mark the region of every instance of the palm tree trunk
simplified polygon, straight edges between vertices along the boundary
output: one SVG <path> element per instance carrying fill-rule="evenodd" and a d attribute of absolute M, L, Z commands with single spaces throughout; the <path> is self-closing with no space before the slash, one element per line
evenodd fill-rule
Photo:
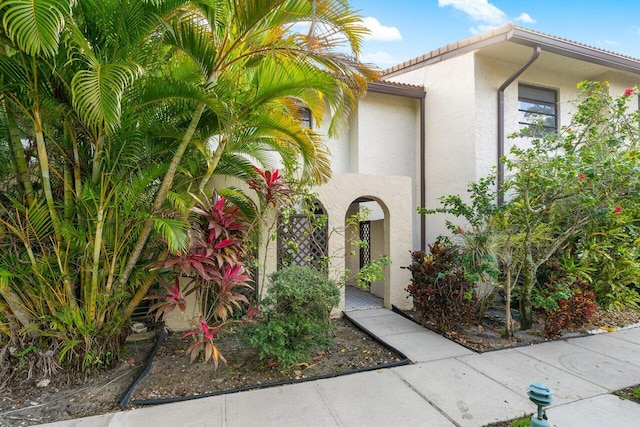
<path fill-rule="evenodd" d="M 213 185 L 212 178 L 214 172 L 220 160 L 225 148 L 226 144 L 226 139 L 222 138 L 210 162 L 207 172 L 203 177 L 199 186 L 200 192 L 212 189 Z"/>
<path fill-rule="evenodd" d="M 7 108 L 5 103 L 5 110 L 8 127 L 10 142 L 9 146 L 16 171 L 17 178 L 23 189 L 27 206 L 31 206 L 35 200 L 33 188 L 26 160 L 26 158 L 19 131 L 12 111 Z"/>
<path fill-rule="evenodd" d="M 192 119 L 174 155 L 154 200 L 152 208 L 152 214 L 158 212 L 164 202 L 175 177 L 176 171 L 189 144 L 196 130 L 206 105 L 201 102 L 196 108 L 193 114 Z M 146 243 L 153 226 L 153 220 L 147 220 L 144 224 L 133 250 L 128 260 L 123 273 L 120 278 L 120 283 L 125 285 L 137 263 Z"/>
<path fill-rule="evenodd" d="M 93 155 L 92 176 L 92 181 L 95 185 L 98 182 L 102 168 L 102 162 L 104 147 L 104 140 L 105 138 L 103 134 L 99 134 L 96 139 L 94 157 Z"/>
<path fill-rule="evenodd" d="M 72 148 L 73 156 L 73 173 L 75 197 L 80 199 L 82 190 L 82 182 L 80 161 L 80 157 L 77 143 L 77 139 L 75 134 L 70 123 L 69 119 L 67 117 L 65 125 L 65 130 L 66 138 Z"/>
<path fill-rule="evenodd" d="M 104 222 L 104 207 L 106 203 L 104 191 L 105 184 L 103 181 L 101 185 L 100 197 L 96 220 L 96 227 L 93 245 L 91 276 L 90 286 L 85 304 L 87 315 L 90 320 L 95 320 L 100 271 L 99 268 L 101 264 L 100 260 L 100 256 L 102 249 Z"/>
<path fill-rule="evenodd" d="M 58 242 L 62 241 L 59 220 L 55 207 L 51 185 L 49 161 L 44 139 L 43 126 L 38 103 L 37 102 L 33 109 L 33 113 L 35 128 L 36 143 L 38 158 L 42 180 L 42 184 L 46 202 L 49 210 L 50 216 L 54 229 L 55 237 Z"/>
<path fill-rule="evenodd" d="M 155 270 L 153 273 L 148 276 L 142 286 L 138 289 L 133 297 L 130 301 L 124 312 L 123 319 L 129 319 L 135 309 L 146 295 L 149 289 L 156 278 L 159 274 L 159 270 Z M 158 259 L 159 263 L 165 261 L 168 256 L 168 251 L 165 250 Z"/>
<path fill-rule="evenodd" d="M 63 185 L 64 193 L 64 219 L 67 226 L 71 226 L 73 218 L 73 202 L 74 198 L 72 188 L 72 172 L 66 163 L 63 167 L 64 187 Z"/>

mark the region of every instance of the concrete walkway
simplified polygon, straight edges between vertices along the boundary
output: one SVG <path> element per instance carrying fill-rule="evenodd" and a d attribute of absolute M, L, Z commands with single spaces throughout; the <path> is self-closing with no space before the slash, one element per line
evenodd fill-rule
<path fill-rule="evenodd" d="M 547 412 L 551 426 L 571 427 L 612 426 L 619 427 L 640 425 L 640 405 L 610 395 L 611 391 L 640 383 L 640 328 L 513 349 L 477 354 L 442 337 L 386 309 L 351 311 L 349 316 L 383 340 L 404 353 L 415 364 L 335 378 L 163 405 L 50 424 L 46 426 L 72 427 L 125 426 L 302 426 L 306 427 L 325 426 L 478 426 L 531 414 L 536 409 L 526 396 L 527 386 L 534 382 L 543 382 L 554 391 L 554 404 Z"/>

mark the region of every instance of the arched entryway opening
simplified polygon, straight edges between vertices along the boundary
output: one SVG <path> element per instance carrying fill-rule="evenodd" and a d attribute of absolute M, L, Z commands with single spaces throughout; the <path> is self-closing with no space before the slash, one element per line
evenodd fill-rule
<path fill-rule="evenodd" d="M 388 275 L 388 231 L 385 225 L 385 209 L 379 200 L 371 197 L 359 197 L 351 203 L 347 211 L 345 221 L 345 310 L 354 310 L 384 307 L 385 288 L 388 284 L 385 279 Z"/>

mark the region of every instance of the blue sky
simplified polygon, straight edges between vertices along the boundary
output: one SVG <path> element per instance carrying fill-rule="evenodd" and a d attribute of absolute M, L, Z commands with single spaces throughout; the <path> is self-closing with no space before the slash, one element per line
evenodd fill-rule
<path fill-rule="evenodd" d="M 437 48 L 511 22 L 519 26 L 630 56 L 640 58 L 640 0 L 415 0 L 350 0 L 350 5 L 359 12 L 372 32 L 363 45 L 361 60 L 386 68 L 423 54 Z"/>

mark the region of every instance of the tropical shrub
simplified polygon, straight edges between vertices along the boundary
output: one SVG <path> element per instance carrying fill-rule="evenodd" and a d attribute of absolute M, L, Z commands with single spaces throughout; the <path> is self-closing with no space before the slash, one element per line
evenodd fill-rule
<path fill-rule="evenodd" d="M 582 235 L 571 241 L 565 250 L 564 259 L 571 259 L 571 270 L 578 270 L 578 276 L 589 283 L 599 306 L 607 310 L 637 307 L 640 303 L 640 253 L 639 249 L 640 235 L 638 228 L 638 212 L 626 203 L 627 208 L 609 216 L 605 219 L 588 227 Z"/>
<path fill-rule="evenodd" d="M 322 273 L 308 267 L 299 267 L 295 266 L 286 268 L 274 273 L 270 277 L 272 283 L 261 305 L 263 318 L 261 322 L 251 328 L 248 334 L 247 342 L 258 349 L 258 354 L 261 359 L 274 358 L 282 366 L 289 366 L 309 359 L 311 349 L 330 343 L 330 312 L 339 304 L 340 294 L 338 286 Z"/>
<path fill-rule="evenodd" d="M 252 259 L 252 240 L 259 228 L 268 207 L 279 209 L 288 202 L 291 191 L 278 170 L 264 171 L 254 168 L 255 176 L 247 181 L 257 197 L 256 201 L 230 189 L 222 190 L 235 199 L 234 204 L 214 191 L 210 198 L 195 198 L 196 204 L 191 210 L 193 223 L 190 232 L 190 242 L 188 250 L 171 255 L 166 261 L 155 263 L 154 268 L 173 273 L 172 285 L 160 278 L 161 283 L 165 290 L 163 294 L 151 296 L 147 299 L 160 300 L 150 307 L 151 312 L 156 311 L 156 320 L 163 320 L 177 308 L 184 313 L 186 309 L 185 297 L 192 293 L 196 294 L 198 318 L 192 320 L 197 321 L 196 328 L 186 333 L 184 337 L 193 337 L 193 343 L 186 352 L 193 362 L 202 352 L 205 362 L 212 360 L 217 368 L 219 358 L 226 363 L 214 343 L 215 335 L 228 323 L 249 321 L 256 313 L 257 296 L 249 282 L 253 281 L 245 272 L 245 265 Z M 250 301 L 248 295 L 255 299 Z"/>
<path fill-rule="evenodd" d="M 466 277 L 463 267 L 459 248 L 444 241 L 440 240 L 429 246 L 430 251 L 428 255 L 421 251 L 411 252 L 412 264 L 406 268 L 412 273 L 411 283 L 406 289 L 413 298 L 414 306 L 426 322 L 433 322 L 438 329 L 444 332 L 457 329 L 461 326 L 473 323 L 477 306 L 477 298 L 474 283 Z"/>
<path fill-rule="evenodd" d="M 459 195 L 441 198 L 443 208 L 421 211 L 425 213 L 443 212 L 467 219 L 473 231 L 484 226 L 496 234 L 496 254 L 501 266 L 506 289 L 514 287 L 518 295 L 521 329 L 530 329 L 533 321 L 533 301 L 536 290 L 540 289 L 539 272 L 550 259 L 569 259 L 605 306 L 636 304 L 639 273 L 637 251 L 638 234 L 637 224 L 640 219 L 640 155 L 640 112 L 628 109 L 631 96 L 638 92 L 631 87 L 618 97 L 610 96 L 607 83 L 584 82 L 578 85 L 581 91 L 571 123 L 558 133 L 537 133 L 526 147 L 513 146 L 509 155 L 502 159 L 510 177 L 493 197 L 483 178 L 469 187 L 471 203 L 466 202 Z M 531 132 L 524 128 L 516 137 L 531 137 Z M 495 202 L 499 194 L 505 197 L 504 203 L 499 205 Z"/>

